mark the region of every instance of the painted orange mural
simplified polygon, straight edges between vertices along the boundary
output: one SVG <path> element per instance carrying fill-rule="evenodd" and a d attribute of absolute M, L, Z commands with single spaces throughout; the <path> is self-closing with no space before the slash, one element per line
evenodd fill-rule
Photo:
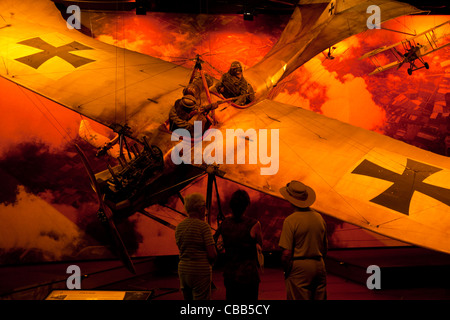
<path fill-rule="evenodd" d="M 7 264 L 112 257 L 107 247 L 108 240 L 96 217 L 97 204 L 82 164 L 73 147 L 74 142 L 79 143 L 86 152 L 95 170 L 105 169 L 105 161 L 95 158 L 95 151 L 78 138 L 79 115 L 4 79 L 0 79 L 0 103 L 2 114 L 0 123 L 0 264 Z M 327 59 L 326 52 L 315 57 L 282 82 L 271 95 L 272 99 L 314 111 L 345 122 L 384 134 L 431 151 L 446 155 L 445 138 L 448 134 L 448 117 L 450 109 L 450 51 L 449 47 L 425 57 L 431 68 L 418 71 L 409 76 L 405 67 L 398 70 L 394 69 L 372 76 L 367 75 L 373 68 L 369 61 L 357 59 L 364 54 L 378 47 L 397 42 L 405 38 L 405 34 L 384 30 L 369 30 L 335 45 L 331 53 L 334 59 Z M 264 56 L 276 42 L 290 16 L 259 15 L 252 21 L 244 21 L 240 15 L 198 15 L 149 13 L 145 16 L 137 16 L 133 13 L 90 14 L 88 24 L 94 37 L 101 41 L 140 52 L 192 68 L 196 54 L 200 54 L 204 62 L 205 71 L 217 78 L 227 70 L 231 61 L 240 60 L 244 67 L 251 66 Z M 138 256 L 177 254 L 172 230 L 136 213 L 118 226 L 131 255 Z M 250 190 L 252 198 L 251 214 L 261 219 L 265 238 L 265 250 L 278 250 L 277 241 L 284 217 L 290 213 L 289 204 Z M 372 246 L 396 243 L 330 219 L 330 234 L 333 246 Z M 416 16 L 400 18 L 385 24 L 385 28 L 409 33 L 422 31 L 445 21 L 445 16 Z M 165 207 L 152 208 L 151 212 L 175 224 L 183 217 Z M 225 181 L 218 181 L 223 203 L 238 186 Z M 202 180 L 184 192 L 206 190 L 206 180 Z M 96 131 L 112 137 L 110 130 L 98 124 L 93 124 Z M 182 212 L 182 204 L 174 198 L 172 205 Z"/>

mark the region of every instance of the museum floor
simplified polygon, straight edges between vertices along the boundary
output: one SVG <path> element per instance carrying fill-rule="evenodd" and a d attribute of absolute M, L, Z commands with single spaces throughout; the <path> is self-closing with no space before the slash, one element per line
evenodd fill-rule
<path fill-rule="evenodd" d="M 336 250 L 330 252 L 326 260 L 328 275 L 328 300 L 450 300 L 450 256 L 418 248 L 386 248 L 380 249 Z M 135 276 L 126 270 L 119 261 L 92 261 L 43 264 L 39 265 L 7 266 L 0 267 L 0 300 L 43 300 L 54 290 L 67 290 L 66 281 L 70 274 L 66 272 L 69 265 L 76 264 L 80 267 L 83 277 L 81 284 L 81 290 L 112 291 L 149 291 L 148 300 L 182 300 L 176 271 L 177 257 L 164 257 L 138 259 L 134 261 L 136 270 Z M 285 296 L 283 275 L 276 255 L 267 255 L 266 266 L 261 276 L 260 292 L 259 296 L 260 300 L 284 300 Z M 371 274 L 367 272 L 368 265 L 378 265 L 381 270 L 381 289 L 369 290 L 366 285 L 366 281 Z M 212 292 L 212 300 L 224 300 L 225 294 L 220 266 L 213 271 L 214 288 Z"/>
<path fill-rule="evenodd" d="M 412 288 L 406 289 L 402 288 L 381 290 L 368 290 L 366 286 L 328 273 L 328 284 L 327 291 L 329 300 L 435 300 L 450 299 L 450 291 L 442 288 Z M 149 288 L 154 288 L 155 300 L 183 300 L 181 292 L 176 289 L 178 286 L 178 278 L 175 276 L 167 276 L 155 278 L 150 275 L 146 275 L 135 279 L 103 287 L 102 290 L 145 290 Z M 259 294 L 259 300 L 285 300 L 285 295 L 282 271 L 274 268 L 266 269 L 262 275 Z M 216 288 L 212 292 L 212 300 L 225 300 L 225 290 L 223 283 L 221 272 L 214 272 L 213 277 L 213 282 Z"/>

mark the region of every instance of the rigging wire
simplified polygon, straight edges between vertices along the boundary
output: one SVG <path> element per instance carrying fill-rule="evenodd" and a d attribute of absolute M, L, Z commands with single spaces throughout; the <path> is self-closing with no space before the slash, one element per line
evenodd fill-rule
<path fill-rule="evenodd" d="M 61 124 L 58 120 L 42 101 L 38 99 L 42 106 L 53 119 L 53 122 L 49 117 L 37 104 L 27 93 L 25 89 L 21 86 L 17 84 L 17 86 L 23 94 L 34 106 L 47 120 L 56 130 L 67 143 L 71 143 L 72 138 L 71 137 L 67 130 Z M 62 130 L 61 130 L 57 127 L 59 126 Z"/>
<path fill-rule="evenodd" d="M 125 23 L 124 14 L 123 12 L 121 17 L 122 21 L 122 37 L 123 57 L 123 87 L 124 103 L 123 101 L 124 107 L 124 122 L 126 125 L 127 121 L 127 107 L 126 84 L 126 42 L 123 40 L 126 39 L 125 34 Z"/>
<path fill-rule="evenodd" d="M 347 141 L 353 141 L 352 147 L 360 150 L 361 152 L 366 153 L 372 150 L 372 156 L 378 161 L 385 164 L 389 165 L 384 159 L 386 156 L 370 147 L 369 147 L 358 141 L 354 140 L 351 135 L 345 135 L 341 132 L 338 132 L 330 128 L 330 132 L 343 136 Z M 322 122 L 320 122 L 312 118 L 303 118 L 303 121 L 299 125 L 310 131 L 314 133 L 314 130 L 306 127 L 306 122 L 314 125 L 314 121 L 318 129 L 324 130 L 325 127 Z M 406 169 L 407 169 L 407 165 L 394 159 L 388 159 L 391 161 Z M 322 176 L 302 158 L 300 154 L 298 157 L 304 161 L 310 168 L 314 172 L 320 177 Z M 357 210 L 354 207 L 353 209 L 369 224 L 368 220 Z M 335 192 L 351 207 L 353 206 L 345 200 L 338 192 Z M 377 225 L 380 226 L 392 221 L 388 221 Z M 326 180 L 322 177 L 323 181 L 328 184 Z M 291 146 L 290 149 L 295 153 Z M 333 191 L 335 189 L 330 186 Z M 319 137 L 321 136 L 317 133 L 316 133 Z M 396 220 L 395 218 L 392 222 Z"/>
<path fill-rule="evenodd" d="M 370 225 L 370 223 L 361 212 L 359 212 L 350 202 L 345 199 L 343 195 L 336 191 L 332 185 L 328 182 L 326 178 L 321 175 L 313 166 L 302 157 L 302 155 L 297 152 L 294 148 L 294 147 L 287 143 L 286 146 L 296 155 L 298 159 L 302 160 L 310 170 L 316 174 L 324 183 L 340 197 L 343 201 L 345 203 L 351 208 L 369 225 Z M 305 128 L 305 129 L 310 130 L 302 123 L 303 124 L 299 124 Z M 316 136 L 317 134 L 320 138 L 320 135 L 316 133 Z M 322 122 L 322 126 L 323 128 L 323 124 Z"/>
<path fill-rule="evenodd" d="M 119 50 L 118 46 L 115 46 L 115 77 L 114 104 L 115 108 L 114 109 L 114 122 L 117 123 L 117 98 L 118 78 L 118 50 Z M 117 21 L 116 19 L 115 28 L 115 36 L 117 42 L 118 31 L 117 30 Z"/>
<path fill-rule="evenodd" d="M 124 66 L 123 64 L 124 74 L 124 100 L 125 116 L 125 120 L 126 118 L 126 89 L 125 91 L 126 86 L 125 81 L 126 81 L 125 52 L 125 47 L 123 48 L 124 52 L 123 60 Z M 118 91 L 117 93 L 118 79 L 119 74 L 118 69 L 119 69 L 118 64 L 119 57 L 118 56 L 118 50 L 116 47 L 116 92 L 116 113 L 117 111 L 117 97 Z M 55 128 L 63 137 L 66 141 L 68 141 L 66 137 L 64 135 L 48 118 L 27 95 L 25 94 L 30 101 L 32 101 L 39 110 L 52 124 Z M 44 106 L 44 107 L 56 121 L 59 126 L 65 131 L 65 130 L 50 111 Z M 118 23 L 117 21 L 116 30 L 116 38 L 117 40 L 118 28 Z M 122 30 L 124 30 L 124 21 L 122 18 Z M 318 78 L 322 77 L 324 73 L 322 70 L 322 74 L 320 74 Z M 211 38 L 209 42 L 210 48 L 211 51 Z M 212 64 L 207 62 L 208 64 L 212 66 Z M 69 136 L 66 130 L 67 137 L 68 136 Z M 361 146 L 365 147 L 362 143 Z M 22 87 L 18 86 L 22 89 L 23 91 Z M 363 218 L 367 221 L 364 217 Z"/>
<path fill-rule="evenodd" d="M 355 140 L 353 140 L 352 136 L 347 136 L 347 139 L 356 143 L 351 145 L 365 153 L 371 151 L 376 154 L 378 152 L 360 142 Z M 314 119 L 304 119 L 304 122 L 299 124 L 311 132 L 315 131 L 309 128 L 306 128 L 306 121 L 311 123 L 310 120 L 317 123 L 317 128 L 324 129 L 323 123 L 319 123 Z M 352 207 L 352 205 L 345 200 L 339 193 L 337 193 L 348 205 L 354 209 L 356 213 L 358 213 L 369 225 L 369 222 L 359 211 Z M 397 161 L 394 161 L 398 164 L 405 168 L 406 168 L 406 165 Z M 320 176 L 321 176 L 315 169 L 310 166 L 311 170 Z M 322 71 L 319 77 L 323 76 L 325 70 Z M 322 176 L 323 182 L 327 183 L 325 179 Z M 379 224 L 381 225 L 386 224 L 390 221 Z M 339 135 L 346 136 L 339 132 L 338 132 Z M 309 166 L 309 165 L 304 159 L 303 161 Z M 384 156 L 380 153 L 378 153 L 379 156 Z M 384 161 L 381 157 L 378 160 Z M 313 72 L 313 74 L 317 74 L 317 72 Z M 291 148 L 294 153 L 296 151 Z M 317 132 L 316 135 L 320 136 Z M 298 154 L 299 158 L 302 157 Z M 330 128 L 330 130 L 336 132 Z M 329 187 L 334 190 L 331 186 Z"/>
<path fill-rule="evenodd" d="M 311 73 L 315 76 L 312 81 L 317 81 L 324 75 L 328 72 L 324 67 L 320 71 L 316 71 L 321 67 L 323 66 L 323 61 L 321 65 L 316 67 Z M 346 136 L 345 138 L 351 141 L 353 139 L 356 144 L 352 146 L 361 150 L 360 151 L 364 152 L 368 152 L 371 148 L 368 147 L 361 143 L 361 142 L 354 140 L 352 136 Z M 323 129 L 323 128 L 322 124 L 318 123 L 317 126 L 318 129 Z M 365 34 L 364 38 L 361 41 L 365 40 L 369 34 L 366 32 L 364 32 Z M 331 64 L 336 64 L 336 60 L 332 60 Z M 406 165 L 399 163 L 398 164 L 406 168 Z M 348 47 L 344 52 L 343 54 L 345 54 L 349 49 Z M 305 129 L 310 130 L 308 131 L 314 132 L 310 129 L 305 127 Z M 343 135 L 342 132 L 337 132 L 338 134 Z M 299 124 L 303 126 L 303 122 Z M 316 133 L 315 134 L 320 137 L 320 135 Z M 364 148 L 359 148 L 358 145 L 362 147 Z M 293 101 L 295 101 L 299 98 L 295 98 L 295 100 Z"/>
<path fill-rule="evenodd" d="M 5 23 L 5 25 L 0 28 L 1 29 L 6 27 L 10 27 L 12 25 L 8 23 L 1 13 L 0 16 Z M 5 59 L 2 55 L 3 66 L 4 64 L 5 69 L 7 74 L 9 74 L 8 68 L 7 61 L 5 63 Z M 8 58 L 9 54 L 9 41 L 7 44 L 6 52 L 8 53 L 6 55 Z"/>

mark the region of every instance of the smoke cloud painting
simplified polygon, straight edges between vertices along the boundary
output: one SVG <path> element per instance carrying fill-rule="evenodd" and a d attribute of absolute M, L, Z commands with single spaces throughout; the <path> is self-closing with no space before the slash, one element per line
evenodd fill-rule
<path fill-rule="evenodd" d="M 78 127 L 82 119 L 80 115 L 4 79 L 0 79 L 0 103 L 2 114 L 0 123 L 0 264 L 9 264 L 54 261 L 111 258 L 115 255 L 110 251 L 108 238 L 96 215 L 98 205 L 81 160 L 74 147 L 75 142 L 84 150 L 95 171 L 105 170 L 106 164 L 117 165 L 114 159 L 96 158 L 94 149 L 78 137 Z M 369 30 L 347 39 L 318 55 L 302 66 L 276 87 L 270 98 L 274 100 L 304 108 L 347 123 L 380 133 L 433 152 L 448 156 L 449 141 L 448 136 L 450 104 L 450 47 L 445 48 L 425 57 L 430 67 L 407 74 L 405 66 L 369 76 L 374 67 L 368 59 L 359 60 L 362 55 L 379 47 L 399 42 L 407 37 L 405 33 L 421 32 L 446 21 L 446 16 L 406 16 L 386 23 L 383 27 L 404 33 L 382 30 Z M 145 16 L 138 16 L 133 13 L 92 13 L 82 17 L 82 24 L 91 29 L 90 35 L 100 41 L 160 58 L 190 68 L 194 66 L 194 59 L 198 53 L 204 61 L 204 70 L 215 78 L 227 71 L 232 61 L 239 60 L 245 69 L 259 61 L 276 42 L 289 19 L 289 15 L 257 15 L 253 21 L 244 21 L 241 15 L 194 15 L 150 12 Z M 143 215 L 137 213 L 117 225 L 131 256 L 173 255 L 178 253 L 175 243 L 173 230 Z M 265 251 L 278 250 L 278 240 L 283 220 L 291 211 L 289 203 L 248 189 L 253 203 L 248 214 L 260 219 L 263 229 Z M 332 245 L 337 247 L 399 245 L 395 241 L 373 234 L 329 218 L 327 219 Z M 184 216 L 163 206 L 153 206 L 147 210 L 175 226 Z M 224 212 L 229 212 L 226 202 L 239 185 L 218 178 L 218 184 Z M 193 191 L 206 192 L 206 179 L 202 179 L 183 191 L 184 195 Z M 100 124 L 91 123 L 97 132 L 112 138 L 114 133 Z M 184 213 L 181 202 L 175 196 L 168 205 Z M 216 216 L 218 209 L 214 200 L 212 215 Z"/>

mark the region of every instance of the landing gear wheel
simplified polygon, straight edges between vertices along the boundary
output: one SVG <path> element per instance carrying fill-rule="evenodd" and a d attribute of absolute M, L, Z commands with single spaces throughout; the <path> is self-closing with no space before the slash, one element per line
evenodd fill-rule
<path fill-rule="evenodd" d="M 410 75 L 412 75 L 412 69 L 410 68 L 408 68 L 407 73 Z"/>
<path fill-rule="evenodd" d="M 426 69 L 429 69 L 429 65 L 426 61 L 424 64 L 424 65 Z"/>

